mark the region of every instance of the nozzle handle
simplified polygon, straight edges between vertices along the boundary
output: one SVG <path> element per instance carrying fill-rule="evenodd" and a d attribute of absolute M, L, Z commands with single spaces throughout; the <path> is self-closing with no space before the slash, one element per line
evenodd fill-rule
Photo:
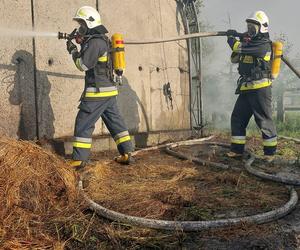
<path fill-rule="evenodd" d="M 75 28 L 70 34 L 61 32 L 58 32 L 58 39 L 72 40 L 73 39 L 76 37 L 77 29 Z"/>
<path fill-rule="evenodd" d="M 67 33 L 59 32 L 58 33 L 58 39 L 68 39 L 68 34 Z"/>

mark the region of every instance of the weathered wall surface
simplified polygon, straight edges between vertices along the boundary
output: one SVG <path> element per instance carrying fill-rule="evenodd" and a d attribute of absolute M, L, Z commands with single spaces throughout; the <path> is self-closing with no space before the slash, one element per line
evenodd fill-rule
<path fill-rule="evenodd" d="M 7 38 L 0 35 L 1 52 L 0 61 L 0 132 L 12 137 L 21 137 L 25 139 L 32 138 L 36 135 L 35 99 L 34 96 L 33 65 L 33 59 L 32 38 L 17 39 Z M 30 30 L 31 28 L 31 7 L 30 0 L 18 1 L 2 0 L 0 10 L 1 28 L 8 27 L 19 29 Z M 8 13 L 14 13 L 9 16 Z"/>
<path fill-rule="evenodd" d="M 0 106 L 1 110 L 0 131 L 8 135 L 27 139 L 24 135 L 31 139 L 36 135 L 36 106 L 37 110 L 38 130 L 40 137 L 55 138 L 72 136 L 79 98 L 83 88 L 83 74 L 77 70 L 65 49 L 65 42 L 54 38 L 35 38 L 34 46 L 31 38 L 6 38 L 0 37 L 1 44 L 0 73 L 1 82 L 0 89 Z M 185 40 L 177 43 L 171 43 L 150 45 L 126 46 L 126 54 L 127 66 L 124 78 L 124 83 L 120 88 L 120 94 L 118 98 L 120 109 L 131 132 L 145 132 L 167 130 L 190 129 L 189 98 L 188 59 Z M 103 0 L 98 2 L 103 23 L 108 29 L 111 35 L 116 32 L 124 33 L 125 39 L 134 40 L 176 36 L 184 33 L 181 18 L 176 10 L 176 2 L 172 0 Z M 47 1 L 35 0 L 32 7 L 30 0 L 16 1 L 2 0 L 0 12 L 0 26 L 19 28 L 30 31 L 32 24 L 32 17 L 31 12 L 33 7 L 35 29 L 41 31 L 59 31 L 70 32 L 76 27 L 76 23 L 71 20 L 77 8 L 84 5 L 96 6 L 96 0 L 67 0 L 63 1 L 57 0 Z M 163 93 L 163 85 L 170 82 L 173 96 L 173 110 Z M 108 132 L 99 120 L 94 134 L 99 135 Z M 12 64 L 12 58 L 22 58 L 18 64 Z M 36 72 L 34 68 L 34 60 L 36 60 Z"/>
<path fill-rule="evenodd" d="M 187 60 L 186 41 L 178 43 L 173 43 L 149 45 L 142 45 L 136 46 L 128 45 L 126 49 L 127 63 L 126 77 L 133 96 L 130 106 L 126 106 L 122 109 L 128 124 L 132 129 L 137 127 L 138 131 L 169 130 L 184 128 L 189 128 L 188 95 L 189 91 L 188 86 L 188 73 L 180 73 L 180 69 L 187 69 Z M 175 1 L 164 0 L 144 1 L 129 1 L 115 0 L 113 6 L 110 1 L 101 1 L 99 6 L 102 12 L 103 21 L 109 28 L 111 33 L 118 32 L 123 32 L 127 39 L 135 40 L 151 38 L 172 37 L 183 34 L 183 27 L 179 25 L 181 17 L 176 15 L 176 5 Z M 173 93 L 173 111 L 167 103 L 162 89 L 164 84 L 170 82 Z M 120 104 L 123 99 L 128 98 L 128 88 L 121 88 Z M 138 109 L 139 113 L 139 117 L 137 117 L 131 112 Z M 113 16 L 116 18 L 112 18 L 111 8 L 113 11 Z M 143 68 L 140 72 L 139 66 Z M 126 10 L 126 14 L 124 16 L 124 10 Z"/>
<path fill-rule="evenodd" d="M 52 138 L 53 137 L 72 136 L 73 132 L 74 123 L 77 111 L 78 102 L 84 85 L 84 77 L 83 73 L 77 70 L 70 56 L 66 50 L 65 41 L 52 38 L 36 38 L 37 67 L 38 75 L 37 79 L 38 83 L 39 122 L 39 127 L 40 137 Z M 62 1 L 58 0 L 46 1 L 37 0 L 34 5 L 35 21 L 36 30 L 56 31 L 70 32 L 75 28 L 76 24 L 72 19 L 78 6 L 89 5 L 95 7 L 95 0 Z M 98 129 L 95 133 L 100 133 L 99 124 Z M 49 66 L 49 60 L 53 63 Z"/>

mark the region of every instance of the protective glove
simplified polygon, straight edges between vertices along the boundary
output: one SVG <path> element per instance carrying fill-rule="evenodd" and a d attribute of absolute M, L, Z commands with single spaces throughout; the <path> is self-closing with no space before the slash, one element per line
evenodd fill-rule
<path fill-rule="evenodd" d="M 240 40 L 245 43 L 248 43 L 252 40 L 248 33 L 243 33 L 243 35 Z"/>
<path fill-rule="evenodd" d="M 233 46 L 237 40 L 235 37 L 231 36 L 227 36 L 227 42 L 232 49 L 233 47 Z"/>
<path fill-rule="evenodd" d="M 228 35 L 226 36 L 230 36 L 237 37 L 238 36 L 238 32 L 235 30 L 230 29 L 228 30 L 227 30 L 226 34 Z"/>
<path fill-rule="evenodd" d="M 76 45 L 70 40 L 69 39 L 66 43 L 67 50 L 69 53 L 70 54 L 74 54 L 72 53 L 78 52 Z"/>

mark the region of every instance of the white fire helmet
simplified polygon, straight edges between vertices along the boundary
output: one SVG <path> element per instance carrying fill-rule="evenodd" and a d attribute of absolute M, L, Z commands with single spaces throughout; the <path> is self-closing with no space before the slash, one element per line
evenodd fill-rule
<path fill-rule="evenodd" d="M 73 18 L 73 20 L 80 21 L 80 20 L 84 21 L 88 28 L 91 29 L 92 29 L 102 24 L 100 15 L 98 11 L 92 7 L 88 6 L 84 6 L 82 7 L 81 7 L 77 10 L 75 15 Z"/>
<path fill-rule="evenodd" d="M 246 20 L 246 22 L 258 24 L 260 28 L 260 30 L 259 28 L 260 33 L 268 33 L 269 31 L 269 19 L 265 13 L 266 12 L 260 11 L 255 11 L 254 13 L 249 16 Z"/>

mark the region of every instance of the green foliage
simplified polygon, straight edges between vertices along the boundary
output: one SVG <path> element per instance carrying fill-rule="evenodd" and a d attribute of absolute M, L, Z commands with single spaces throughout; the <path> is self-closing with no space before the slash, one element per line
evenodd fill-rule
<path fill-rule="evenodd" d="M 276 122 L 277 130 L 279 135 L 289 136 L 291 137 L 300 138 L 300 112 L 286 112 L 285 117 L 285 121 L 283 122 Z"/>
<path fill-rule="evenodd" d="M 276 120 L 276 117 L 272 117 L 275 123 L 277 131 L 277 134 L 280 135 L 289 137 L 300 138 L 300 112 L 286 112 L 285 118 L 285 122 L 281 122 Z M 247 130 L 247 136 L 256 136 L 260 137 L 261 136 L 261 132 L 259 128 L 257 126 L 253 118 L 254 117 L 252 117 L 248 125 Z M 210 124 L 207 128 L 210 133 L 215 132 L 216 127 L 212 124 Z M 230 133 L 230 130 L 226 129 L 220 129 L 222 130 L 218 132 Z"/>
<path fill-rule="evenodd" d="M 285 117 L 285 122 L 281 122 L 276 120 L 276 117 L 273 118 L 277 129 L 277 134 L 279 135 L 291 137 L 300 138 L 300 112 L 286 112 Z M 255 122 L 253 118 L 252 118 L 249 123 L 247 130 L 247 135 L 249 136 L 253 135 L 254 136 L 258 136 L 260 135 L 260 131 Z"/>

